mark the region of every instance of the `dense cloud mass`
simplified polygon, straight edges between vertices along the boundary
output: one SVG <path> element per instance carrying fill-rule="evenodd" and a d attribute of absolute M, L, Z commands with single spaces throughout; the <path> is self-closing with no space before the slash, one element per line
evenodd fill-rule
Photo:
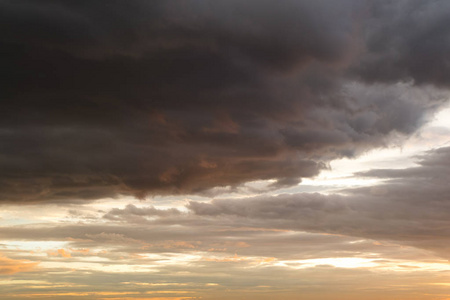
<path fill-rule="evenodd" d="M 418 84 L 429 83 L 440 86 L 448 86 L 450 82 L 448 74 L 450 42 L 448 38 L 449 22 L 448 14 L 450 9 L 450 3 L 444 0 L 432 1 L 412 0 L 402 1 L 378 1 L 373 7 L 372 16 L 368 18 L 365 37 L 365 45 L 368 51 L 354 67 L 355 75 L 369 82 L 391 82 L 397 80 L 402 80 L 409 77 Z"/>
<path fill-rule="evenodd" d="M 355 156 L 371 148 L 383 146 L 399 135 L 411 135 L 443 102 L 449 77 L 448 4 L 444 1 L 210 1 L 4 1 L 0 2 L 1 95 L 0 112 L 0 201 L 33 201 L 69 199 L 95 199 L 125 194 L 143 197 L 148 194 L 167 193 L 198 193 L 217 186 L 236 186 L 254 180 L 275 179 L 278 186 L 297 184 L 302 178 L 315 176 L 334 158 Z"/>
<path fill-rule="evenodd" d="M 274 196 L 261 196 L 243 201 L 239 199 L 215 199 L 211 203 L 191 202 L 189 208 L 198 216 L 221 217 L 252 220 L 247 222 L 268 228 L 274 228 L 338 234 L 348 236 L 394 241 L 434 251 L 448 260 L 450 229 L 450 188 L 447 183 L 450 176 L 450 148 L 446 147 L 431 151 L 422 157 L 418 166 L 404 169 L 375 169 L 358 175 L 383 178 L 386 182 L 373 186 L 342 190 L 340 194 L 325 195 L 304 193 Z"/>

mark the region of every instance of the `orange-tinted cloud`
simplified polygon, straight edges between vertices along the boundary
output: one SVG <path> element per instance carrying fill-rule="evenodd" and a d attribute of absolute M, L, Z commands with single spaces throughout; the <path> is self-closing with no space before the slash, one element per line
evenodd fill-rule
<path fill-rule="evenodd" d="M 46 253 L 50 256 L 60 256 L 66 258 L 70 258 L 71 256 L 71 254 L 65 250 L 63 249 L 58 249 L 55 251 L 49 251 Z"/>
<path fill-rule="evenodd" d="M 3 256 L 0 255 L 0 275 L 8 275 L 17 273 L 22 272 L 26 272 L 33 271 L 39 262 L 33 262 L 26 260 L 21 260 L 13 259 Z"/>

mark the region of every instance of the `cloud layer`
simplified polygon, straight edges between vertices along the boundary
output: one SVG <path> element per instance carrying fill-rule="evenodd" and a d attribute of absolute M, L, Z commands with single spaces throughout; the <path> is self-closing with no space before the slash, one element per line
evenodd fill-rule
<path fill-rule="evenodd" d="M 418 166 L 404 169 L 377 169 L 358 174 L 359 176 L 378 177 L 386 182 L 372 186 L 342 190 L 340 194 L 325 195 L 304 193 L 274 196 L 261 196 L 243 201 L 239 199 L 216 199 L 209 203 L 191 202 L 188 207 L 196 214 L 201 216 L 235 218 L 239 220 L 251 220 L 250 223 L 265 227 L 312 232 L 329 233 L 378 240 L 392 241 L 433 251 L 448 259 L 450 228 L 450 204 L 449 200 L 450 189 L 446 183 L 450 175 L 450 147 L 433 150 L 422 156 Z"/>
<path fill-rule="evenodd" d="M 270 299 L 275 296 L 293 300 L 300 295 L 306 299 L 333 299 L 338 295 L 347 299 L 358 299 L 362 293 L 368 299 L 377 299 L 381 295 L 387 299 L 445 299 L 448 295 L 450 216 L 448 179 L 450 175 L 450 147 L 445 147 L 426 152 L 417 158 L 417 165 L 402 169 L 377 169 L 361 172 L 355 175 L 383 179 L 377 185 L 347 189 L 329 195 L 306 193 L 284 194 L 276 196 L 264 195 L 234 199 L 192 200 L 184 206 L 174 207 L 163 201 L 150 204 L 132 198 L 116 200 L 114 204 L 97 202 L 74 206 L 69 203 L 50 203 L 25 206 L 4 204 L 5 212 L 0 216 L 5 224 L 0 230 L 2 256 L 0 260 L 5 266 L 0 272 L 9 277 L 3 294 L 10 298 L 24 299 L 40 295 L 57 299 L 70 295 L 82 299 L 101 299 L 105 295 L 115 298 L 141 299 L 145 297 L 171 296 L 202 297 L 206 299 Z M 34 208 L 40 209 L 42 213 L 37 215 Z"/>
<path fill-rule="evenodd" d="M 296 184 L 304 177 L 316 176 L 334 158 L 355 156 L 368 149 L 383 146 L 399 134 L 408 135 L 415 131 L 442 102 L 445 94 L 435 88 L 447 86 L 448 64 L 436 62 L 446 61 L 448 44 L 442 37 L 448 33 L 440 1 L 341 1 L 337 4 L 331 1 L 98 1 L 94 3 L 71 1 L 22 1 L 0 1 L 2 69 L 0 116 L 0 200 L 9 202 L 75 199 L 95 199 L 126 194 L 143 197 L 148 194 L 199 193 L 214 187 L 235 186 L 254 180 L 275 179 L 277 187 Z M 422 63 L 424 57 L 432 57 L 429 64 Z"/>
<path fill-rule="evenodd" d="M 0 235 L 3 240 L 32 240 L 47 241 L 62 240 L 71 241 L 73 248 L 93 248 L 103 245 L 121 246 L 132 252 L 163 252 L 169 250 L 176 252 L 196 250 L 207 251 L 211 249 L 231 253 L 237 249 L 242 253 L 257 255 L 280 255 L 285 258 L 297 255 L 315 255 L 307 245 L 314 245 L 314 249 L 334 253 L 355 247 L 360 250 L 367 246 L 373 247 L 370 241 L 391 242 L 427 250 L 448 259 L 450 207 L 449 197 L 450 189 L 446 183 L 450 175 L 450 147 L 434 150 L 422 155 L 417 166 L 404 169 L 377 169 L 358 174 L 362 176 L 377 177 L 385 180 L 377 185 L 342 190 L 338 193 L 326 195 L 307 193 L 283 194 L 276 196 L 265 195 L 249 198 L 225 199 L 214 199 L 210 202 L 190 201 L 186 207 L 164 209 L 147 206 L 129 204 L 123 208 L 96 211 L 92 209 L 93 215 L 89 216 L 68 207 L 69 216 L 83 222 L 60 223 L 56 226 L 3 226 Z M 346 239 L 365 239 L 368 243 L 349 245 Z M 305 247 L 300 251 L 297 246 L 300 240 L 305 240 Z M 337 243 L 331 248 L 328 243 Z M 282 232 L 291 232 L 287 236 Z M 272 246 L 277 245 L 277 252 Z"/>

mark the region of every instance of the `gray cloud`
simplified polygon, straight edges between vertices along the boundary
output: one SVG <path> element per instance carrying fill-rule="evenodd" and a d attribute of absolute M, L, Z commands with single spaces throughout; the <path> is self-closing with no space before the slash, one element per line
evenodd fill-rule
<path fill-rule="evenodd" d="M 129 203 L 124 209 L 120 209 L 116 208 L 111 210 L 103 216 L 105 219 L 116 220 L 120 220 L 135 221 L 133 222 L 140 221 L 144 222 L 147 220 L 146 217 L 163 217 L 174 216 L 178 216 L 182 213 L 177 209 L 173 208 L 169 209 L 158 209 L 151 207 L 139 208 Z"/>
<path fill-rule="evenodd" d="M 343 190 L 341 195 L 299 194 L 272 196 L 262 196 L 244 200 L 240 199 L 215 199 L 211 203 L 191 202 L 188 206 L 196 215 L 210 217 L 226 217 L 246 220 L 272 228 L 288 229 L 340 234 L 373 239 L 389 240 L 434 251 L 444 257 L 448 258 L 450 207 L 449 197 L 450 191 L 447 182 L 450 177 L 448 162 L 450 161 L 450 148 L 440 148 L 423 155 L 418 167 L 414 167 L 400 170 L 373 170 L 361 174 L 386 179 L 387 182 L 374 186 Z"/>
<path fill-rule="evenodd" d="M 371 148 L 387 145 L 396 134 L 408 135 L 415 131 L 443 101 L 445 93 L 434 88 L 445 86 L 446 63 L 440 64 L 433 76 L 420 74 L 422 59 L 429 53 L 433 59 L 430 68 L 446 59 L 444 51 L 432 56 L 446 31 L 441 15 L 447 11 L 434 1 L 424 2 L 414 14 L 402 14 L 393 20 L 384 0 L 374 6 L 365 1 L 263 1 L 97 1 L 93 3 L 73 1 L 0 1 L 2 71 L 0 117 L 0 200 L 11 202 L 76 199 L 95 199 L 123 194 L 144 197 L 149 194 L 199 193 L 215 187 L 237 186 L 252 180 L 275 179 L 279 187 L 298 183 L 302 177 L 316 176 L 328 161 L 343 156 L 352 157 Z M 397 62 L 377 46 L 378 40 L 386 40 L 389 49 L 403 57 Z M 404 27 L 417 21 L 424 25 L 408 35 L 401 34 Z M 390 76 L 382 77 L 379 65 L 397 68 Z M 402 1 L 395 5 L 409 8 L 416 1 Z M 412 55 L 422 37 L 426 38 L 417 55 Z"/>
<path fill-rule="evenodd" d="M 440 86 L 448 86 L 450 40 L 447 38 L 450 31 L 448 15 L 450 8 L 448 1 L 438 0 L 427 1 L 415 0 L 403 0 L 401 1 L 373 1 L 372 13 L 367 20 L 364 43 L 367 51 L 354 66 L 353 72 L 358 77 L 370 82 L 389 82 L 409 78 L 419 84 L 430 83 Z"/>

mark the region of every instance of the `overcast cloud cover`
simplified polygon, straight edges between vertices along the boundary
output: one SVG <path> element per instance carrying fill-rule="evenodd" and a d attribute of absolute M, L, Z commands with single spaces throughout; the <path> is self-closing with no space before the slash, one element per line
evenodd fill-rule
<path fill-rule="evenodd" d="M 218 186 L 236 186 L 252 180 L 276 179 L 279 187 L 299 183 L 301 177 L 315 176 L 334 158 L 355 156 L 368 149 L 387 145 L 400 134 L 410 135 L 442 104 L 448 84 L 448 3 L 444 1 L 344 1 L 1 1 L 1 122 L 1 201 L 13 202 L 71 198 L 93 199 L 128 194 L 143 197 L 148 194 L 196 193 Z"/>
<path fill-rule="evenodd" d="M 421 131 L 448 103 L 450 83 L 450 2 L 445 0 L 215 0 L 85 0 L 0 0 L 0 259 L 0 292 L 8 299 L 124 299 L 159 300 L 320 299 L 418 299 L 449 300 L 450 220 L 450 149 L 448 143 L 449 127 L 432 129 L 436 142 L 420 137 Z M 413 135 L 418 143 L 431 143 L 429 152 L 417 153 L 414 167 L 393 163 L 391 168 L 363 168 L 345 180 L 373 180 L 376 184 L 318 187 L 318 193 L 301 193 L 302 180 L 319 178 L 339 158 L 359 159 L 364 154 L 403 143 Z"/>

